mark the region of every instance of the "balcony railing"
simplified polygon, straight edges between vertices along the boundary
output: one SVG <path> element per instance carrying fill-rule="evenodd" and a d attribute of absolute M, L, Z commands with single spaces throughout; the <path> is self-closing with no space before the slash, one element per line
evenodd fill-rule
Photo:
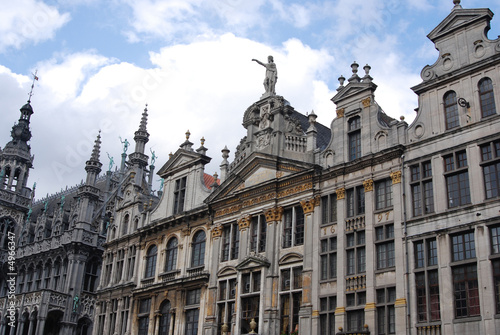
<path fill-rule="evenodd" d="M 417 335 L 441 335 L 441 325 L 428 325 L 426 326 L 418 326 L 416 327 L 417 331 Z"/>
<path fill-rule="evenodd" d="M 347 277 L 346 280 L 346 291 L 353 291 L 366 288 L 366 275 L 357 275 L 355 276 Z"/>
<path fill-rule="evenodd" d="M 365 216 L 363 215 L 364 216 L 359 216 L 346 219 L 346 227 L 346 231 L 351 231 L 365 228 Z"/>
<path fill-rule="evenodd" d="M 164 283 L 176 280 L 177 279 L 180 272 L 180 270 L 173 270 L 175 271 L 171 271 L 160 274 L 159 276 L 162 282 Z"/>

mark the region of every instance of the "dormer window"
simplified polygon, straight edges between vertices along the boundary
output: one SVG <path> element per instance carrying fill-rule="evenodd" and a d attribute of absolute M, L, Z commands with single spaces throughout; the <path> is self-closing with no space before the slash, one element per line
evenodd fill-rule
<path fill-rule="evenodd" d="M 175 182 L 174 199 L 174 207 L 173 214 L 177 214 L 183 212 L 184 210 L 184 203 L 185 199 L 186 185 L 187 177 L 182 177 L 184 178 L 177 179 Z"/>
<path fill-rule="evenodd" d="M 349 158 L 349 162 L 361 157 L 361 123 L 360 118 L 361 117 L 357 116 L 352 118 L 348 122 L 348 144 L 349 152 L 348 151 Z"/>
<path fill-rule="evenodd" d="M 444 96 L 444 106 L 445 116 L 446 130 L 450 130 L 459 126 L 459 119 L 457 101 L 456 93 L 453 91 L 449 91 Z"/>
<path fill-rule="evenodd" d="M 478 85 L 480 102 L 481 112 L 481 116 L 484 118 L 496 114 L 496 108 L 494 99 L 493 86 L 492 82 L 490 78 L 483 78 Z"/>

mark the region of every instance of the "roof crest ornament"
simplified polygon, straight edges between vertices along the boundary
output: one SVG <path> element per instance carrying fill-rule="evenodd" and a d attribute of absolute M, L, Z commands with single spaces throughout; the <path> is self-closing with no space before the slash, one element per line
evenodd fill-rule
<path fill-rule="evenodd" d="M 39 79 L 39 77 L 37 75 L 37 70 L 35 70 L 35 73 L 32 73 L 33 79 L 31 87 L 31 89 L 28 95 L 29 95 L 28 103 L 32 102 L 31 101 L 31 97 L 33 96 L 33 92 L 35 81 L 38 81 Z"/>

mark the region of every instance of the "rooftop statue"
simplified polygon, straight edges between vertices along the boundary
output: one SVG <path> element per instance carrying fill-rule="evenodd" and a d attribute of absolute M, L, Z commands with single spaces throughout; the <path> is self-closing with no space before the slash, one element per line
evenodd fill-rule
<path fill-rule="evenodd" d="M 126 153 L 128 149 L 129 143 L 127 139 L 124 140 L 124 141 L 120 138 L 122 137 L 119 137 L 120 141 L 123 145 L 123 153 Z"/>
<path fill-rule="evenodd" d="M 275 95 L 275 87 L 277 79 L 277 70 L 275 62 L 274 64 L 273 56 L 268 56 L 268 63 L 264 63 L 256 59 L 251 59 L 266 68 L 265 80 L 264 78 L 265 95 Z"/>

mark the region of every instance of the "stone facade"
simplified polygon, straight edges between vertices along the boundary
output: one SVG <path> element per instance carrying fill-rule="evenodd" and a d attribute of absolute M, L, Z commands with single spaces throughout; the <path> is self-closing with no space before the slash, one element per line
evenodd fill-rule
<path fill-rule="evenodd" d="M 29 324 L 28 334 L 44 334 L 40 325 L 47 321 L 32 312 L 62 311 L 60 334 L 103 334 L 207 335 L 256 333 L 269 335 L 312 334 L 495 334 L 500 327 L 500 192 L 500 116 L 497 108 L 500 104 L 500 39 L 491 40 L 486 36 L 493 14 L 487 9 L 463 9 L 457 0 L 451 12 L 428 36 L 440 52 L 437 62 L 421 70 L 422 83 L 412 88 L 420 100 L 415 120 L 410 124 L 387 116 L 375 100 L 376 85 L 367 64 L 360 75 L 358 63 L 352 63 L 350 78 L 339 77 L 340 86 L 332 100 L 336 114 L 327 127 L 317 122 L 317 115 L 297 112 L 285 98 L 270 91 L 242 112 L 246 135 L 239 143 L 231 163 L 228 148 L 223 149 L 219 176 L 205 174 L 205 167 L 210 161 L 202 138 L 200 147 L 195 150 L 189 136 L 158 172 L 163 184 L 157 198 L 149 194 L 153 169 L 143 152 L 149 136 L 146 130 L 146 111 L 135 135 L 136 147 L 125 170 L 125 152 L 120 171 L 97 178 L 101 166 L 95 152 L 87 164 L 87 182 L 79 188 L 81 201 L 65 202 L 61 195 L 44 208 L 32 206 L 37 225 L 33 224 L 33 237 L 49 216 L 54 223 L 73 213 L 92 213 L 104 202 L 100 229 L 106 228 L 106 234 L 91 233 L 95 221 L 80 219 L 56 238 L 33 241 L 20 248 L 19 258 L 26 269 L 37 269 L 39 260 L 60 244 L 76 242 L 87 245 L 86 249 L 67 247 L 68 264 L 75 264 L 67 274 L 83 273 L 83 264 L 93 255 L 100 257 L 97 292 L 93 295 L 82 292 L 74 314 L 76 288 L 83 284 L 76 279 L 66 279 L 64 290 L 27 290 L 15 297 L 21 324 Z M 2 202 L 2 211 L 18 222 L 30 221 L 30 191 L 22 180 L 14 187 L 4 180 L 3 194 L 20 194 L 23 205 Z M 85 316 L 89 323 L 84 333 L 78 321 Z M 31 166 L 25 151 L 22 172 Z M 81 205 L 94 208 L 88 212 Z"/>

